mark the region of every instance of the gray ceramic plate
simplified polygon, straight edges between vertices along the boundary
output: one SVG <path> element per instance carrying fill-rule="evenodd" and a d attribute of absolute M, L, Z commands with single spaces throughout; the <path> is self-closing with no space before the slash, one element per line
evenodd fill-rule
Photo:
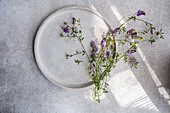
<path fill-rule="evenodd" d="M 88 74 L 86 71 L 86 65 L 82 64 L 78 65 L 74 63 L 74 59 L 84 60 L 82 61 L 88 62 L 88 59 L 84 56 L 78 56 L 68 59 L 66 59 L 66 53 L 70 54 L 74 54 L 76 50 L 82 50 L 82 48 L 80 44 L 77 39 L 70 39 L 66 37 L 62 38 L 60 37 L 60 33 L 62 32 L 61 28 L 58 26 L 62 26 L 65 21 L 69 24 L 73 23 L 72 22 L 72 18 L 74 17 L 77 19 L 81 19 L 82 29 L 83 29 L 82 33 L 85 38 L 83 41 L 85 47 L 89 55 L 91 50 L 90 43 L 93 40 L 99 42 L 101 39 L 102 34 L 110 29 L 109 25 L 106 22 L 96 11 L 87 8 L 75 7 L 69 7 L 67 8 L 63 8 L 55 12 L 46 19 L 45 20 L 40 27 L 37 33 L 35 40 L 34 46 L 34 50 L 36 61 L 41 71 L 44 75 L 48 79 L 52 82 L 60 86 L 66 87 L 69 88 L 81 88 L 89 86 L 93 84 L 93 83 L 90 79 Z"/>

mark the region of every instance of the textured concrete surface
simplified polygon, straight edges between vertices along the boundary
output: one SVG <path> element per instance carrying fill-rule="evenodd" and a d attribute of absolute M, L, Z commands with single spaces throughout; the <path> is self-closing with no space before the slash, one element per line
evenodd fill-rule
<path fill-rule="evenodd" d="M 161 88 L 169 89 L 170 84 L 170 42 L 169 34 L 170 36 L 170 1 L 168 0 L 113 0 L 38 0 L 34 0 L 30 1 L 26 0 L 0 0 L 0 75 L 0 112 L 5 113 L 170 113 L 168 102 L 169 97 L 161 94 Z M 154 46 L 147 43 L 142 46 L 139 45 L 140 49 L 139 55 L 140 65 L 137 70 L 129 69 L 127 64 L 119 64 L 117 68 L 112 73 L 112 77 L 110 81 L 110 88 L 109 86 L 110 93 L 103 96 L 103 100 L 100 105 L 93 101 L 92 96 L 91 88 L 87 88 L 79 90 L 73 90 L 61 88 L 53 84 L 43 76 L 36 64 L 33 53 L 33 43 L 37 29 L 45 18 L 58 9 L 63 7 L 72 6 L 76 6 L 83 6 L 97 10 L 102 15 L 103 15 L 111 26 L 116 26 L 120 24 L 119 22 L 120 16 L 125 17 L 129 16 L 139 9 L 145 10 L 148 15 L 145 20 L 151 20 L 153 24 L 160 27 L 164 30 L 166 39 L 158 41 L 154 44 Z M 154 79 L 156 75 L 162 84 L 159 86 L 155 79 Z"/>

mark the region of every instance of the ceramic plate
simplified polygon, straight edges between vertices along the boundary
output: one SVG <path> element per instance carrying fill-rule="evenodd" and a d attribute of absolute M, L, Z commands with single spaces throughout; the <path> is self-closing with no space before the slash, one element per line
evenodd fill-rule
<path fill-rule="evenodd" d="M 109 26 L 103 18 L 95 11 L 87 8 L 75 7 L 69 7 L 67 8 L 63 8 L 55 12 L 46 19 L 45 20 L 41 25 L 38 31 L 35 39 L 34 48 L 35 58 L 38 65 L 41 71 L 47 79 L 48 79 L 52 82 L 60 86 L 66 87 L 69 88 L 81 88 L 89 86 L 93 84 L 93 83 L 90 79 L 88 74 L 86 71 L 87 66 L 81 63 L 78 66 L 75 62 L 74 64 L 74 59 L 82 60 L 88 63 L 88 60 L 86 56 L 76 56 L 69 59 L 66 59 L 66 54 L 74 54 L 77 50 L 81 51 L 82 49 L 81 45 L 80 44 L 77 39 L 72 38 L 72 39 L 65 37 L 61 38 L 59 33 L 63 32 L 60 27 L 61 26 L 62 26 L 64 22 L 68 22 L 68 24 L 72 24 L 72 18 L 74 17 L 77 19 L 81 19 L 82 31 L 84 38 L 83 43 L 89 55 L 91 51 L 90 42 L 93 40 L 97 42 L 99 42 L 103 33 L 103 32 L 107 32 L 110 28 Z"/>

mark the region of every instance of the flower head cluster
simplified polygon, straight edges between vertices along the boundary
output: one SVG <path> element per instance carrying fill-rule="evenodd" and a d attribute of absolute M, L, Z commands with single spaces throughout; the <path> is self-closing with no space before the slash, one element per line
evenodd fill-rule
<path fill-rule="evenodd" d="M 69 33 L 70 32 L 70 28 L 63 28 L 63 30 L 65 33 Z"/>
<path fill-rule="evenodd" d="M 72 20 L 73 19 L 72 23 L 73 25 L 76 24 L 76 20 L 73 16 Z"/>
<path fill-rule="evenodd" d="M 102 50 L 102 56 L 105 57 L 106 57 L 106 45 L 105 47 L 106 43 L 106 38 L 103 38 L 101 42 Z"/>
<path fill-rule="evenodd" d="M 103 40 L 101 42 L 102 47 L 104 48 L 105 47 L 106 39 L 107 38 L 103 38 Z"/>
<path fill-rule="evenodd" d="M 107 53 L 107 58 L 110 58 L 111 55 L 109 51 Z"/>
<path fill-rule="evenodd" d="M 144 11 L 140 10 L 139 10 L 137 14 L 137 16 L 143 15 L 147 15 L 146 14 Z"/>
<path fill-rule="evenodd" d="M 131 54 L 137 51 L 132 49 L 127 52 L 130 54 Z"/>
<path fill-rule="evenodd" d="M 137 63 L 137 59 L 134 57 L 130 57 L 129 60 L 131 64 L 136 64 Z"/>
<path fill-rule="evenodd" d="M 92 56 L 93 58 L 97 58 L 97 56 L 96 52 L 98 51 L 98 47 L 96 45 L 94 41 L 92 41 L 91 44 L 92 50 L 93 48 L 92 52 Z"/>
<path fill-rule="evenodd" d="M 102 52 L 103 57 L 106 57 L 106 50 L 107 49 L 103 48 L 103 54 Z"/>
<path fill-rule="evenodd" d="M 132 38 L 137 37 L 137 31 L 134 29 L 130 29 L 132 30 L 128 30 L 127 33 L 128 34 L 130 34 Z"/>
<path fill-rule="evenodd" d="M 92 41 L 91 44 L 91 46 L 94 52 L 97 52 L 98 51 L 98 47 L 96 45 L 94 41 Z"/>

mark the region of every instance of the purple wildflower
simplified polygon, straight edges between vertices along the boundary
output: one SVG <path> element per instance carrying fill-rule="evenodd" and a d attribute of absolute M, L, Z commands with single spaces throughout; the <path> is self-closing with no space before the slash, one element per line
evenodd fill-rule
<path fill-rule="evenodd" d="M 117 32 L 120 28 L 116 28 L 114 31 L 114 36 L 116 36 Z"/>
<path fill-rule="evenodd" d="M 137 32 L 131 34 L 132 38 L 137 36 Z"/>
<path fill-rule="evenodd" d="M 143 15 L 147 15 L 146 14 L 144 11 L 140 10 L 139 10 L 137 14 L 137 16 Z"/>
<path fill-rule="evenodd" d="M 131 54 L 137 51 L 134 50 L 132 49 L 127 52 L 130 54 Z"/>
<path fill-rule="evenodd" d="M 101 46 L 102 44 L 103 48 L 105 47 L 106 39 L 107 38 L 103 38 L 102 42 L 101 40 Z"/>
<path fill-rule="evenodd" d="M 106 57 L 106 45 L 105 47 L 106 42 L 106 38 L 103 38 L 101 42 L 102 50 L 102 56 L 105 57 Z"/>
<path fill-rule="evenodd" d="M 111 55 L 109 51 L 107 52 L 107 56 L 109 59 Z"/>
<path fill-rule="evenodd" d="M 70 29 L 69 28 L 65 28 L 62 30 L 66 33 L 69 33 Z"/>
<path fill-rule="evenodd" d="M 73 16 L 72 20 L 73 18 L 72 24 L 74 25 L 76 22 L 76 20 Z"/>
<path fill-rule="evenodd" d="M 97 54 L 94 54 L 94 57 L 97 57 Z"/>
<path fill-rule="evenodd" d="M 129 59 L 130 63 L 134 64 L 137 63 L 137 59 L 134 57 L 132 57 Z"/>
<path fill-rule="evenodd" d="M 97 52 L 98 50 L 98 49 L 94 41 L 91 42 L 91 47 L 92 47 L 94 52 Z"/>
<path fill-rule="evenodd" d="M 132 31 L 136 30 L 134 29 L 130 29 L 132 30 L 128 30 L 127 33 L 128 34 L 132 33 Z"/>
<path fill-rule="evenodd" d="M 94 52 L 92 55 L 93 58 L 97 58 L 98 57 L 96 53 Z"/>
<path fill-rule="evenodd" d="M 115 29 L 114 34 L 115 37 L 117 32 L 117 31 Z"/>
<path fill-rule="evenodd" d="M 137 36 L 137 33 L 135 29 L 130 29 L 132 30 L 127 31 L 127 34 L 129 34 L 133 37 L 132 38 Z"/>

